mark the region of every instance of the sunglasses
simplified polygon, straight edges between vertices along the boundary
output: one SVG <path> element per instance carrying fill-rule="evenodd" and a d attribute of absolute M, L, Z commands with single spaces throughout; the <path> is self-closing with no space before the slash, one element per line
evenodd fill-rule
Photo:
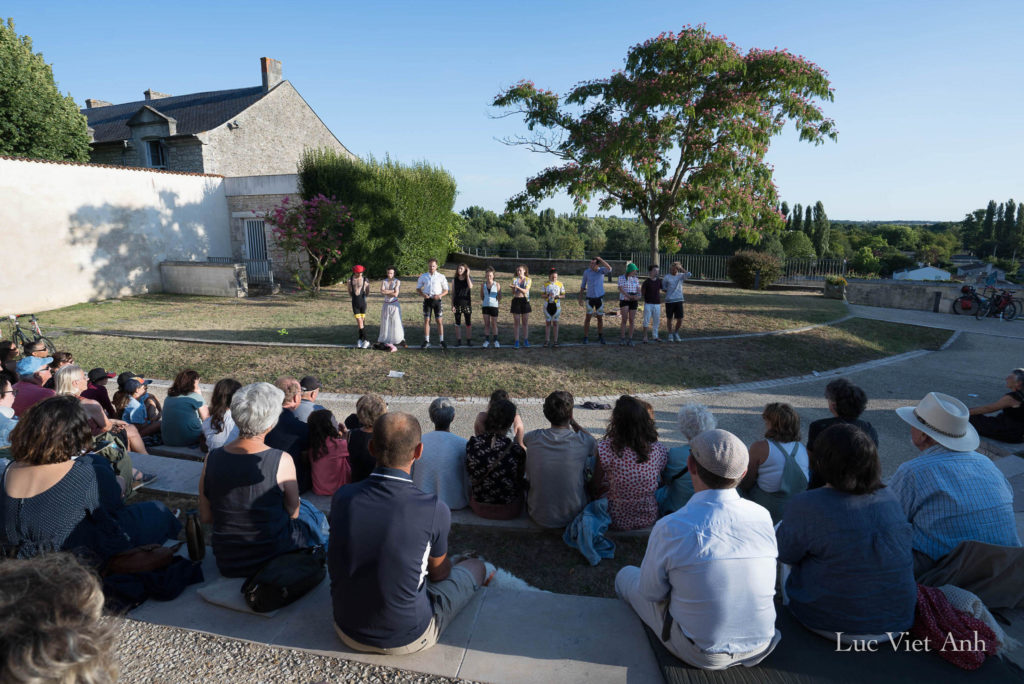
<path fill-rule="evenodd" d="M 7 396 L 5 395 L 9 394 L 16 397 L 18 394 L 18 390 L 12 387 L 10 389 L 4 390 L 0 390 L 0 397 Z"/>

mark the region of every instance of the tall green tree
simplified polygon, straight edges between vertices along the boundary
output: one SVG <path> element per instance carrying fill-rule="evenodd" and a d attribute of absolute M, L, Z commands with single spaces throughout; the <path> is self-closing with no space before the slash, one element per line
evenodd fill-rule
<path fill-rule="evenodd" d="M 607 78 L 583 82 L 563 97 L 523 80 L 499 94 L 491 104 L 523 118 L 531 134 L 510 138 L 504 142 L 556 156 L 558 164 L 527 180 L 525 190 L 508 201 L 508 208 L 534 207 L 544 198 L 565 190 L 581 212 L 595 196 L 602 211 L 616 206 L 639 217 L 646 229 L 652 262 L 657 264 L 659 239 L 663 229 L 677 235 L 689 223 L 718 218 L 721 232 L 743 235 L 755 242 L 763 229 L 778 230 L 782 225 L 771 169 L 763 161 L 771 140 L 791 120 L 802 139 L 817 144 L 838 137 L 833 123 L 814 101 L 834 99 L 825 71 L 808 61 L 784 51 L 752 49 L 743 54 L 737 46 L 699 26 L 662 34 L 629 49 L 624 68 Z"/>
<path fill-rule="evenodd" d="M 812 208 L 809 204 L 805 210 L 804 219 L 802 223 L 802 229 L 804 233 L 808 235 L 808 237 L 813 237 L 813 232 L 814 228 L 813 223 L 813 213 Z"/>
<path fill-rule="evenodd" d="M 983 235 L 985 240 L 994 240 L 995 236 L 994 229 L 997 206 L 994 200 L 990 200 L 986 208 L 982 226 Z"/>
<path fill-rule="evenodd" d="M 5 25 L 0 21 L 0 154 L 52 160 L 89 161 L 89 138 L 86 120 L 70 95 L 62 95 L 58 90 L 50 65 L 45 62 L 42 54 L 32 52 L 32 38 L 16 34 L 13 19 L 8 19 Z"/>
<path fill-rule="evenodd" d="M 815 250 L 819 258 L 824 258 L 829 251 L 830 233 L 830 221 L 826 213 L 822 201 L 817 201 L 814 207 L 813 216 L 813 234 L 812 239 Z"/>
<path fill-rule="evenodd" d="M 803 211 L 802 206 L 798 203 L 794 205 L 793 211 L 792 224 L 786 228 L 796 231 L 802 231 Z"/>

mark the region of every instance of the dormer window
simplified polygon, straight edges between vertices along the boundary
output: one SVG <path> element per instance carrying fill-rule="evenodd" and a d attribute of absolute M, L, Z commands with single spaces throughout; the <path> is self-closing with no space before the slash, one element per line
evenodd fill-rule
<path fill-rule="evenodd" d="M 164 148 L 160 140 L 147 141 L 146 145 L 148 156 L 148 166 L 152 168 L 157 168 L 161 169 L 166 168 L 166 164 Z"/>

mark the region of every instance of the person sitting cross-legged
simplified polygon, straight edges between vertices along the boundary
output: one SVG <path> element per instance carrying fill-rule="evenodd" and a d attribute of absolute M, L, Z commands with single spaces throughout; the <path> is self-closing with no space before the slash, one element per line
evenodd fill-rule
<path fill-rule="evenodd" d="M 782 636 L 775 628 L 776 539 L 770 516 L 763 507 L 741 498 L 735 488 L 748 468 L 749 458 L 745 445 L 733 434 L 717 429 L 698 434 L 690 443 L 688 465 L 696 492 L 684 507 L 658 521 L 652 531 L 641 567 L 627 566 L 621 569 L 615 579 L 616 592 L 656 634 L 660 635 L 667 649 L 680 659 L 697 668 L 717 670 L 737 665 L 754 666 L 772 652 Z"/>
<path fill-rule="evenodd" d="M 777 522 L 781 519 L 790 498 L 795 494 L 806 490 L 810 476 L 807 450 L 800 441 L 800 418 L 794 408 L 786 403 L 774 402 L 767 404 L 762 414 L 765 428 L 764 439 L 752 444 L 749 451 L 750 459 L 747 473 L 739 488 L 750 499 L 765 507 L 770 512 L 773 522 Z"/>
<path fill-rule="evenodd" d="M 328 558 L 335 628 L 341 640 L 353 650 L 390 655 L 414 653 L 431 647 L 484 583 L 486 570 L 482 560 L 470 559 L 453 566 L 448 557 L 450 509 L 434 495 L 423 492 L 413 484 L 410 471 L 422 452 L 421 431 L 417 418 L 405 413 L 382 414 L 374 423 L 370 448 L 378 465 L 368 479 L 338 489 L 331 502 L 331 535 Z"/>
<path fill-rule="evenodd" d="M 468 504 L 468 485 L 466 475 L 466 439 L 450 432 L 450 427 L 455 415 L 455 406 L 450 398 L 440 397 L 431 402 L 428 412 L 429 417 L 434 426 L 434 430 L 422 435 L 423 451 L 422 456 L 414 464 L 412 471 L 413 481 L 424 492 L 437 495 L 451 510 L 464 509 Z"/>
<path fill-rule="evenodd" d="M 530 517 L 542 527 L 562 528 L 572 522 L 588 502 L 588 463 L 590 467 L 590 482 L 601 482 L 603 475 L 595 473 L 597 444 L 595 438 L 573 419 L 574 396 L 567 391 L 556 391 L 548 395 L 543 406 L 544 415 L 551 427 L 529 431 L 524 438 L 527 451 L 525 470 L 530 486 L 527 492 L 527 507 Z"/>
<path fill-rule="evenodd" d="M 661 485 L 655 493 L 660 515 L 666 515 L 675 511 L 685 505 L 694 492 L 692 480 L 687 465 L 690 449 L 688 444 L 668 449 L 668 461 L 661 474 Z M 680 407 L 677 416 L 677 422 L 680 434 L 688 442 L 698 434 L 717 427 L 717 420 L 707 407 L 701 404 L 689 403 Z"/>
<path fill-rule="evenodd" d="M 56 395 L 54 391 L 43 386 L 51 377 L 50 364 L 53 358 L 27 355 L 17 362 L 16 368 L 19 380 L 14 387 L 16 394 L 12 409 L 17 417 L 23 417 L 31 407 L 38 403 Z"/>
<path fill-rule="evenodd" d="M 830 426 L 837 424 L 852 424 L 864 431 L 872 439 L 877 449 L 878 443 L 878 436 L 874 427 L 868 422 L 860 418 L 867 405 L 867 396 L 863 389 L 855 385 L 846 378 L 836 378 L 828 383 L 825 388 L 825 396 L 832 417 L 813 421 L 808 428 L 807 451 L 811 451 L 818 435 Z M 810 489 L 821 485 L 816 481 L 812 470 Z"/>
<path fill-rule="evenodd" d="M 470 493 L 469 504 L 474 513 L 482 518 L 504 520 L 516 518 L 521 514 L 523 505 L 525 450 L 507 434 L 512 427 L 517 413 L 516 406 L 509 400 L 500 400 L 489 403 L 483 434 L 473 436 L 466 443 L 466 464 Z"/>

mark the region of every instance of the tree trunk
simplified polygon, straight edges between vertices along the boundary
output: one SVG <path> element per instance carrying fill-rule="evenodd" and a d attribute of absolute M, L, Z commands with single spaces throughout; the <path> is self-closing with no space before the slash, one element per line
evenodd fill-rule
<path fill-rule="evenodd" d="M 647 227 L 649 232 L 650 248 L 650 265 L 655 265 L 660 267 L 659 258 L 659 240 L 660 224 L 651 223 L 647 223 Z"/>

